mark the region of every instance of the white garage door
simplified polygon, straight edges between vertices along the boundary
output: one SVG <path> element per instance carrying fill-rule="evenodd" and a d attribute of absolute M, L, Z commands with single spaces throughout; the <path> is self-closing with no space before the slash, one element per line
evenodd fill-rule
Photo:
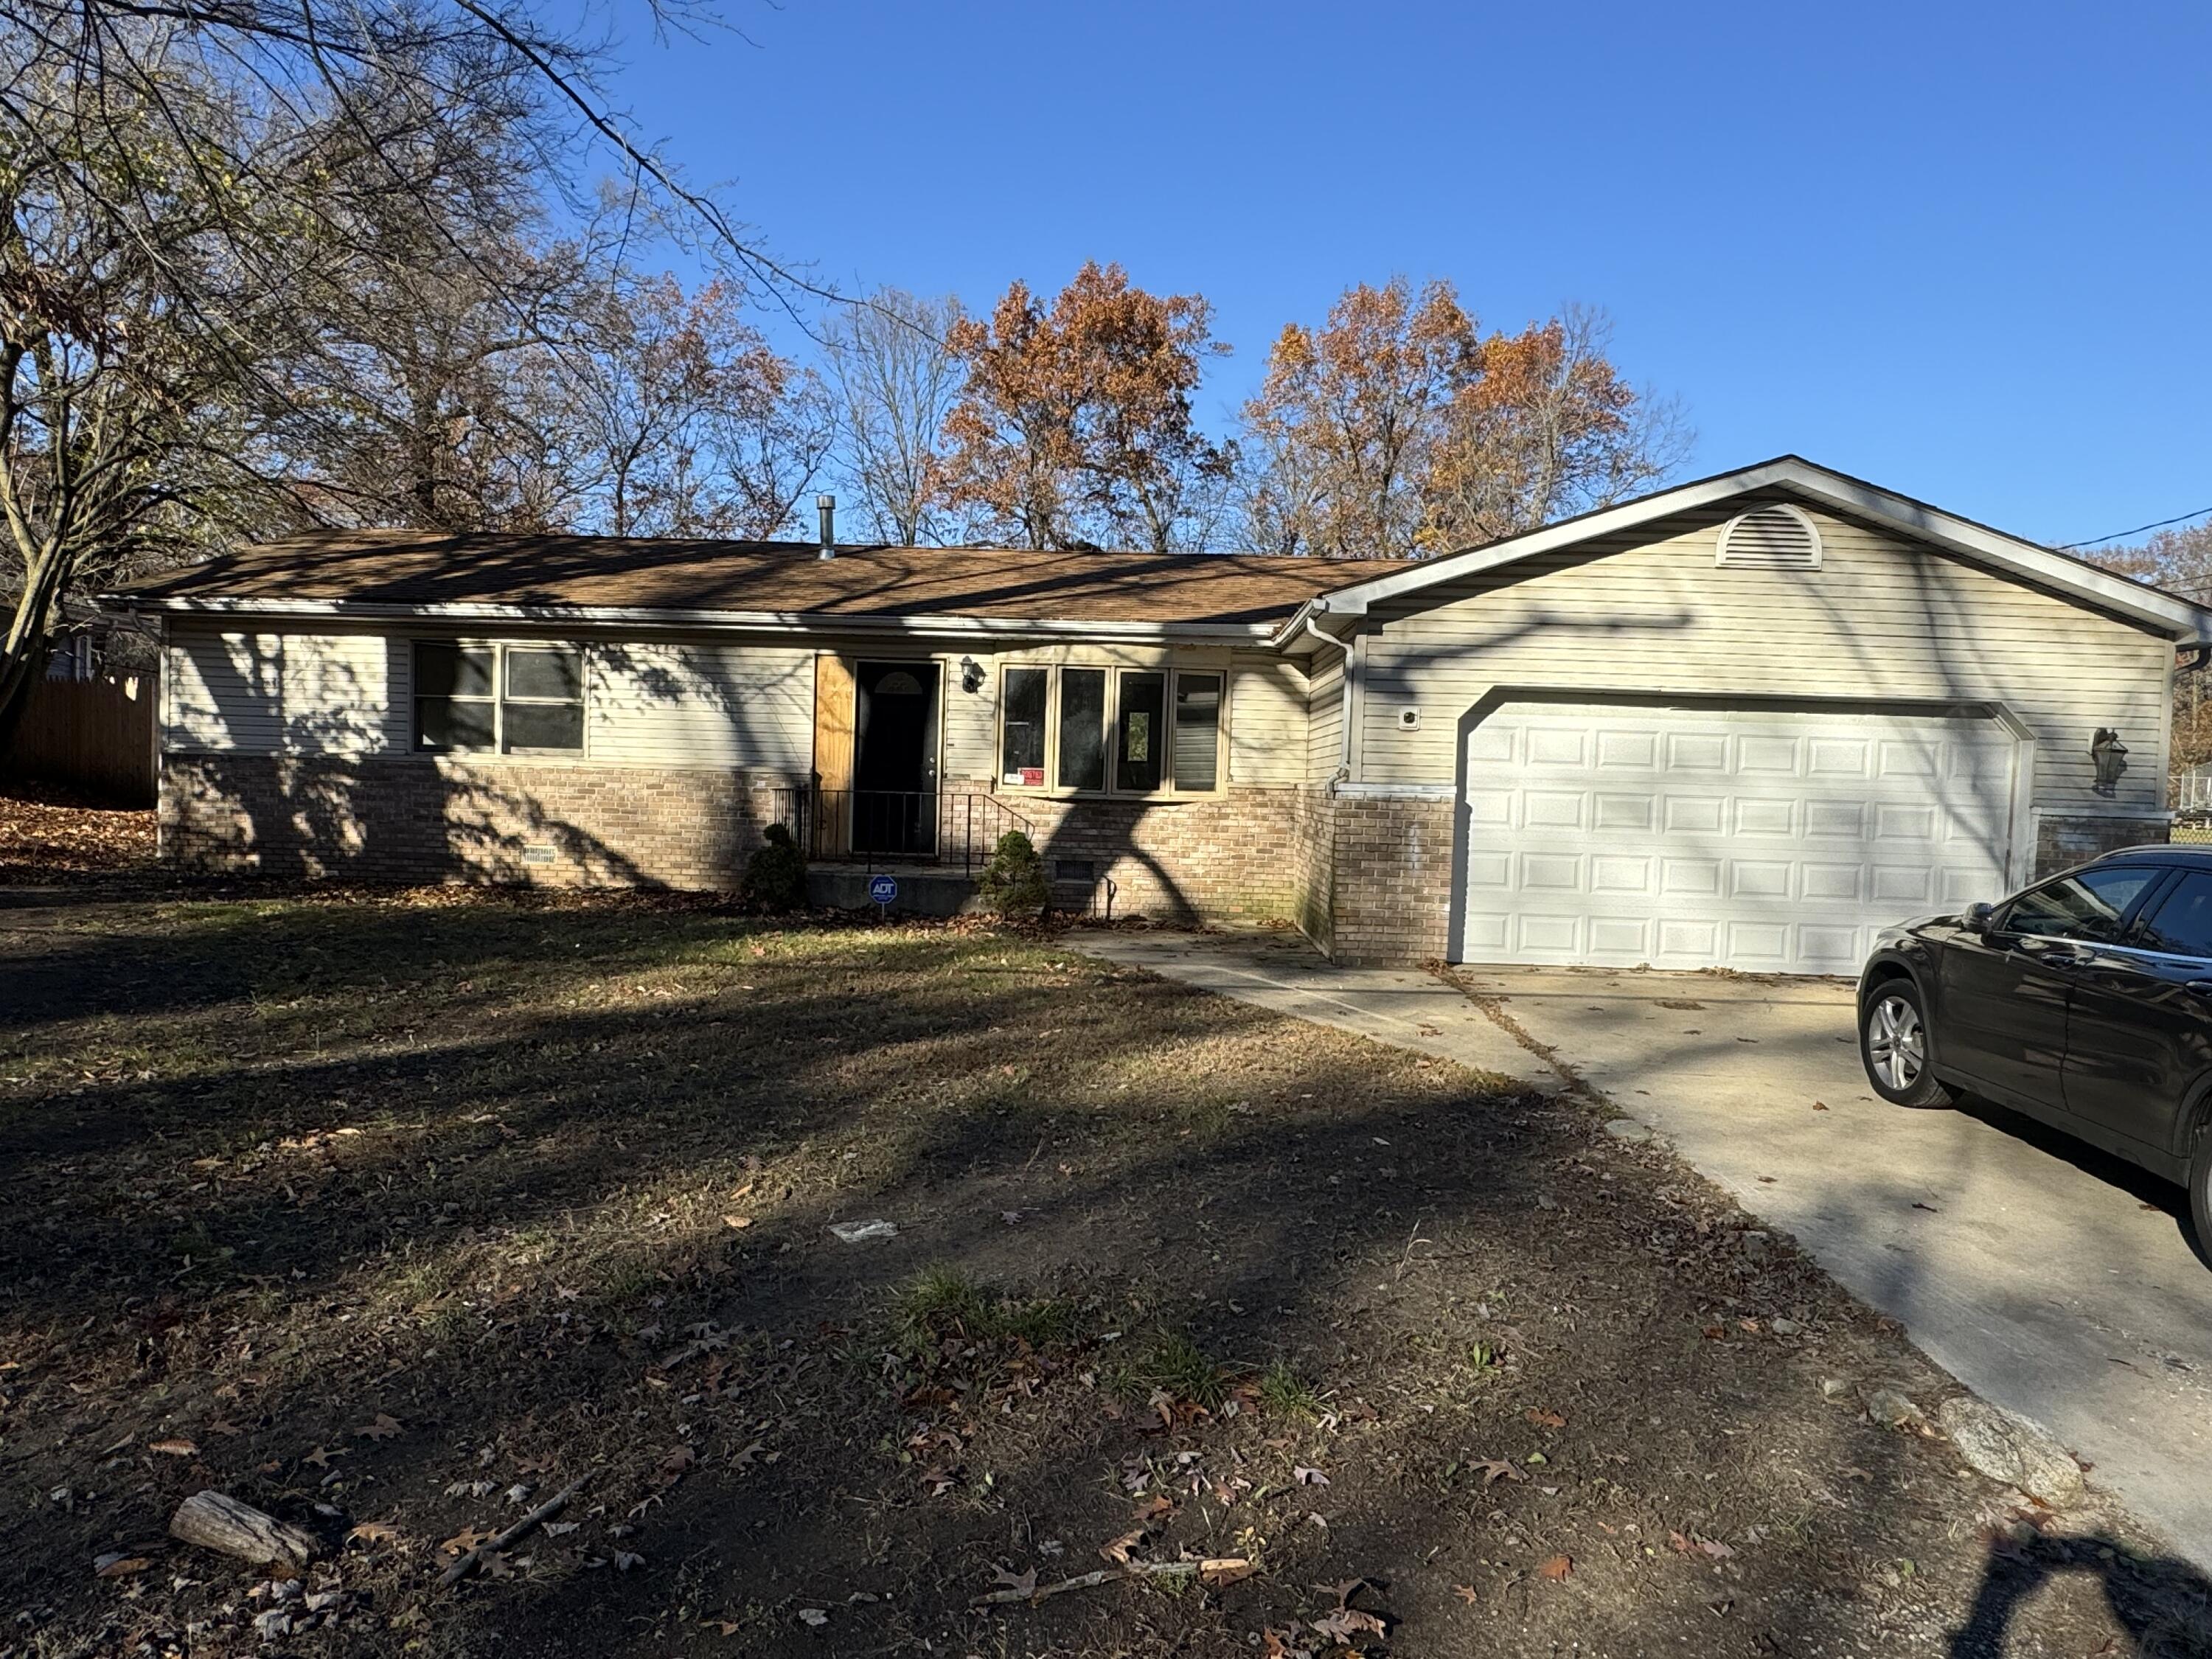
<path fill-rule="evenodd" d="M 2009 732 L 1985 720 L 1508 702 L 1470 732 L 1467 769 L 1468 850 L 1462 961 L 1855 974 L 1880 927 L 1924 913 L 1999 896 L 2005 890 L 2015 748 Z"/>

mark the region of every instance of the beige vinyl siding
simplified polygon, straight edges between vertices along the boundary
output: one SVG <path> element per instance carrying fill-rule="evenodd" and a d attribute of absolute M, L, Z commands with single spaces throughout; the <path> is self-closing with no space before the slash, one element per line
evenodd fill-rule
<path fill-rule="evenodd" d="M 810 649 L 784 646 L 601 641 L 590 642 L 586 653 L 586 755 L 593 763 L 744 770 L 804 776 L 811 766 L 814 653 Z"/>
<path fill-rule="evenodd" d="M 1234 785 L 1292 787 L 1303 781 L 1305 763 L 1306 687 L 1296 664 L 1277 659 L 1238 658 L 1231 672 L 1228 702 L 1229 741 L 1229 781 Z"/>
<path fill-rule="evenodd" d="M 988 779 L 995 776 L 1000 661 L 995 653 L 971 649 L 944 659 L 941 723 L 944 780 Z M 973 694 L 962 690 L 959 664 L 963 656 L 972 658 L 985 671 L 982 684 Z"/>
<path fill-rule="evenodd" d="M 406 748 L 409 741 L 407 704 L 408 663 L 406 642 L 370 634 L 343 635 L 206 631 L 172 626 L 162 679 L 161 744 L 166 751 L 213 750 L 260 754 L 366 754 Z"/>
<path fill-rule="evenodd" d="M 1345 702 L 1344 659 L 1341 653 L 1322 650 L 1310 661 L 1306 775 L 1309 781 L 1323 782 L 1334 778 L 1340 763 Z"/>
<path fill-rule="evenodd" d="M 1460 716 L 1498 686 L 1792 697 L 2002 702 L 2036 737 L 2034 805 L 2059 812 L 2157 809 L 2163 802 L 2170 644 L 2134 627 L 1890 535 L 1814 513 L 1824 549 L 1821 568 L 1809 572 L 1715 568 L 1716 515 L 1569 550 L 1471 580 L 1443 603 L 1390 618 L 1363 641 L 1360 751 L 1364 781 L 1448 783 L 1455 778 Z M 2096 796 L 2088 747 L 2098 726 L 2116 726 L 2133 752 L 2115 797 Z M 1410 704 L 1423 709 L 1419 730 L 1399 730 L 1398 712 Z"/>

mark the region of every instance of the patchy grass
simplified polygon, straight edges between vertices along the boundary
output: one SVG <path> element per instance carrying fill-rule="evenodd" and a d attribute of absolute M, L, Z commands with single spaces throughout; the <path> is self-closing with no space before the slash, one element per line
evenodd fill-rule
<path fill-rule="evenodd" d="M 10 1221 L 0 1240 L 0 1654 L 878 1654 L 1497 1653 L 2188 1652 L 2197 1587 L 2111 1512 L 2052 1517 L 1959 1470 L 1942 1444 L 1870 1424 L 1865 1393 L 1899 1385 L 1930 1409 L 1952 1384 L 1887 1327 L 1665 1156 L 1606 1141 L 1573 1106 L 1513 1095 L 1495 1080 L 1112 968 L 1047 939 L 951 928 L 770 928 L 702 902 L 420 895 L 137 898 L 108 905 L 90 888 L 68 907 L 0 911 L 0 1148 Z M 309 1527 L 325 1545 L 297 1596 L 162 1533 L 181 1498 L 210 1486 Z M 972 1598 L 1032 1569 L 1042 1584 L 1098 1566 L 1103 1549 L 1139 1562 L 1240 1555 L 1260 1570 L 1235 1583 L 1121 1583 L 985 1612 Z M 591 1482 L 568 1515 L 456 1590 L 434 1584 L 448 1555 L 581 1474 Z M 896 1237 L 845 1245 L 829 1224 L 878 1218 Z"/>

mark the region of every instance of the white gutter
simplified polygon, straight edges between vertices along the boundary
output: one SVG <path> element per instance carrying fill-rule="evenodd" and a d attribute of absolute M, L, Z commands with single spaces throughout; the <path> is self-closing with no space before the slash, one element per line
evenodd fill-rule
<path fill-rule="evenodd" d="M 410 605 L 356 601 L 204 598 L 142 598 L 126 592 L 100 596 L 100 605 L 122 611 L 228 617 L 378 621 L 464 621 L 668 628 L 695 627 L 753 632 L 1024 638 L 1042 635 L 1133 641 L 1177 641 L 1229 644 L 1267 644 L 1278 630 L 1273 623 L 1169 623 L 930 616 L 916 617 L 848 616 L 836 612 L 740 611 L 636 607 L 542 606 L 465 603 Z"/>

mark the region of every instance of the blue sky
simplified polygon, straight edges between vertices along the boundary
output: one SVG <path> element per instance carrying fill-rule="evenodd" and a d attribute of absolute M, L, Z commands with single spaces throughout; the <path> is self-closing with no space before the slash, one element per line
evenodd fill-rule
<path fill-rule="evenodd" d="M 1120 260 L 1146 288 L 1206 295 L 1234 356 L 1209 372 L 1201 412 L 1225 428 L 1285 320 L 1313 319 L 1352 281 L 1448 276 L 1486 325 L 1515 328 L 1574 299 L 1607 307 L 1617 322 L 1616 357 L 1636 380 L 1680 396 L 1699 434 L 1692 475 L 1792 450 L 2027 536 L 2068 543 L 2212 504 L 2212 5 L 2196 3 L 1782 6 L 1329 4 L 882 3 L 880 0 L 726 0 L 744 34 L 655 46 L 639 11 L 624 11 L 617 99 L 695 181 L 715 183 L 772 248 L 841 288 L 886 283 L 986 305 L 1015 276 L 1055 289 L 1085 257 Z"/>

